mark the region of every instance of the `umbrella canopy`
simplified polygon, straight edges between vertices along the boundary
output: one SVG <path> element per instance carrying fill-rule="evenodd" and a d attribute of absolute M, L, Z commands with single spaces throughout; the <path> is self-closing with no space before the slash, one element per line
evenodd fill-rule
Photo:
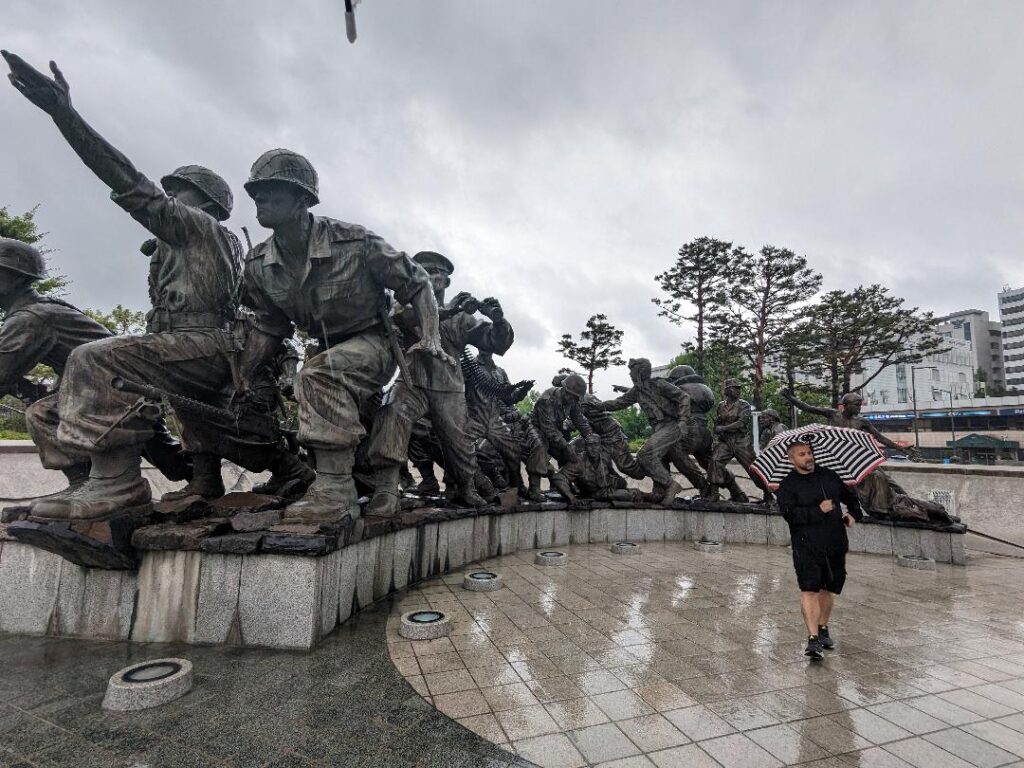
<path fill-rule="evenodd" d="M 793 442 L 805 442 L 810 444 L 817 464 L 834 470 L 847 485 L 856 485 L 887 460 L 885 453 L 872 435 L 861 430 L 823 425 L 811 425 L 785 432 L 773 438 L 753 463 L 752 468 L 770 488 L 775 489 L 794 469 L 787 452 Z"/>

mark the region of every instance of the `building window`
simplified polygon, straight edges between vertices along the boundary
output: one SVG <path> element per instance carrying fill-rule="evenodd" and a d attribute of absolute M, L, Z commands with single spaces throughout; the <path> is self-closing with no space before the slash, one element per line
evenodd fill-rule
<path fill-rule="evenodd" d="M 905 385 L 897 387 L 897 401 L 904 404 L 908 402 L 908 391 Z"/>

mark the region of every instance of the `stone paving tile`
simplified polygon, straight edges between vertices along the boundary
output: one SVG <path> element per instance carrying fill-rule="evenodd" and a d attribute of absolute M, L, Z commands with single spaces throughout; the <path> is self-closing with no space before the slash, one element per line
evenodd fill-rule
<path fill-rule="evenodd" d="M 566 735 L 558 733 L 516 741 L 513 745 L 520 756 L 537 763 L 552 768 L 580 768 L 587 765 L 587 761 L 576 748 Z"/>
<path fill-rule="evenodd" d="M 784 764 L 744 734 L 733 734 L 702 742 L 700 747 L 725 768 L 771 768 Z"/>
<path fill-rule="evenodd" d="M 543 706 L 539 705 L 515 708 L 496 712 L 495 716 L 509 740 L 514 741 L 536 736 L 559 732 L 559 728 Z"/>
<path fill-rule="evenodd" d="M 720 768 L 720 764 L 713 759 L 696 745 L 692 744 L 652 753 L 647 755 L 658 768 Z"/>
<path fill-rule="evenodd" d="M 922 738 L 980 768 L 995 768 L 1012 762 L 1016 759 L 1014 755 L 969 733 L 959 729 L 952 728 L 926 735 Z"/>
<path fill-rule="evenodd" d="M 745 732 L 748 737 L 775 757 L 787 765 L 821 759 L 827 757 L 829 753 L 823 748 L 788 725 L 781 724 Z"/>
<path fill-rule="evenodd" d="M 606 762 L 611 760 L 638 755 L 640 751 L 614 723 L 606 723 L 568 732 L 569 737 L 587 760 L 592 763 Z"/>
<path fill-rule="evenodd" d="M 885 747 L 886 751 L 895 755 L 916 768 L 978 768 L 971 764 L 920 737 L 889 744 Z"/>
<path fill-rule="evenodd" d="M 691 741 L 670 722 L 660 714 L 653 714 L 632 719 L 619 721 L 617 725 L 628 738 L 645 753 L 682 745 Z"/>
<path fill-rule="evenodd" d="M 911 706 L 907 702 L 897 701 L 876 705 L 866 709 L 871 712 L 913 734 L 918 735 L 946 729 L 949 725 Z"/>

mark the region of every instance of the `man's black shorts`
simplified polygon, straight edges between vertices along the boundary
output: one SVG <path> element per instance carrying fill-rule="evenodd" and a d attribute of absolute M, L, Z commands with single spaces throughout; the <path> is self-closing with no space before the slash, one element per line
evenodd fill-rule
<path fill-rule="evenodd" d="M 840 595 L 846 579 L 845 551 L 826 551 L 793 547 L 793 560 L 799 587 L 802 592 L 814 592 L 825 590 Z"/>

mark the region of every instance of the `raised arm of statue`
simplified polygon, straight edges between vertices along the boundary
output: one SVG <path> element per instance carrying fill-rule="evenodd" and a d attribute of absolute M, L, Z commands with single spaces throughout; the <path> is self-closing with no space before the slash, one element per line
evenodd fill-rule
<path fill-rule="evenodd" d="M 598 407 L 604 411 L 615 411 L 622 410 L 636 404 L 638 400 L 638 396 L 635 388 L 630 388 L 623 393 L 620 397 L 600 402 Z"/>
<path fill-rule="evenodd" d="M 800 400 L 793 395 L 789 390 L 783 389 L 779 393 L 782 397 L 802 411 L 827 418 L 834 418 L 838 412 L 834 409 L 815 406 Z"/>
<path fill-rule="evenodd" d="M 10 69 L 9 80 L 29 101 L 51 116 L 66 140 L 86 165 L 115 193 L 123 193 L 132 189 L 139 181 L 140 174 L 128 159 L 95 131 L 76 111 L 71 104 L 70 86 L 55 62 L 50 61 L 51 78 L 40 72 L 16 55 L 7 51 L 1 51 Z"/>

